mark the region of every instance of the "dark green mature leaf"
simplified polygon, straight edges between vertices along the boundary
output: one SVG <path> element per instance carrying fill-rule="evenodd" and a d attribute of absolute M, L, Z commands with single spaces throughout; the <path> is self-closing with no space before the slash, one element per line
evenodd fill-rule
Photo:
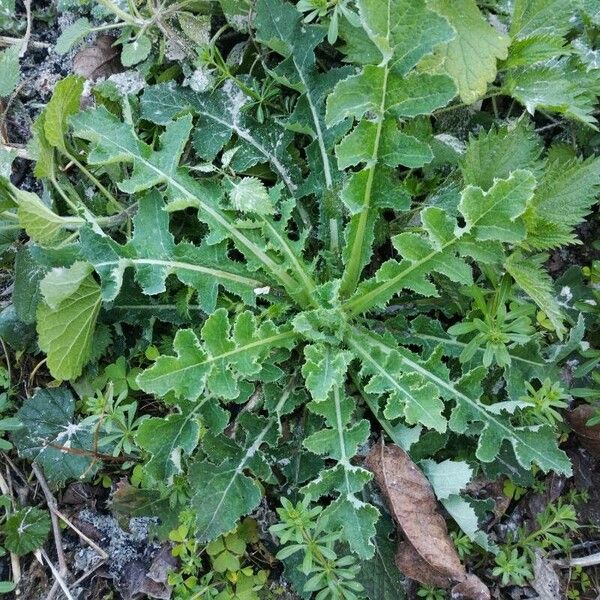
<path fill-rule="evenodd" d="M 71 392 L 65 388 L 42 389 L 25 401 L 16 416 L 24 426 L 13 435 L 20 455 L 39 464 L 43 469 L 46 476 L 53 485 L 60 485 L 72 479 L 82 479 L 92 477 L 99 467 L 99 460 L 93 460 L 92 444 L 93 440 L 92 428 L 84 423 L 74 423 L 75 401 Z"/>
<path fill-rule="evenodd" d="M 350 398 L 343 395 L 338 386 L 334 386 L 327 399 L 320 402 L 310 402 L 309 410 L 324 417 L 328 427 L 311 435 L 304 440 L 304 446 L 314 453 L 334 460 L 337 464 L 333 467 L 323 470 L 317 478 L 303 487 L 302 491 L 314 499 L 333 493 L 339 497 L 325 509 L 324 513 L 332 527 L 342 527 L 344 538 L 356 554 L 364 559 L 372 557 L 375 550 L 373 540 L 375 533 L 375 524 L 379 514 L 376 508 L 360 499 L 357 495 L 371 478 L 370 472 L 349 462 L 360 446 L 367 441 L 369 434 L 369 422 L 363 419 L 352 425 L 351 420 L 355 407 L 355 402 Z"/>
<path fill-rule="evenodd" d="M 46 539 L 51 528 L 50 518 L 47 512 L 33 507 L 28 507 L 19 510 L 11 514 L 7 519 L 3 526 L 3 531 L 5 535 L 3 543 L 9 551 L 20 557 L 42 546 Z"/>
<path fill-rule="evenodd" d="M 498 454 L 504 441 L 510 443 L 520 464 L 528 469 L 534 462 L 544 471 L 552 470 L 569 474 L 571 470 L 571 464 L 566 454 L 558 448 L 552 431 L 548 426 L 536 427 L 519 427 L 512 425 L 509 418 L 503 414 L 509 406 L 484 405 L 480 400 L 481 392 L 480 384 L 486 370 L 480 367 L 466 374 L 456 383 L 450 380 L 447 368 L 441 363 L 429 365 L 405 349 L 391 346 L 373 335 L 355 330 L 349 339 L 350 345 L 365 363 L 377 366 L 377 361 L 369 349 L 378 348 L 387 355 L 394 350 L 399 354 L 403 370 L 422 378 L 423 384 L 431 383 L 436 387 L 441 398 L 454 400 L 455 404 L 449 423 L 450 430 L 460 433 L 466 433 L 472 423 L 480 423 L 482 427 L 478 434 L 477 457 L 481 462 L 492 462 Z"/>

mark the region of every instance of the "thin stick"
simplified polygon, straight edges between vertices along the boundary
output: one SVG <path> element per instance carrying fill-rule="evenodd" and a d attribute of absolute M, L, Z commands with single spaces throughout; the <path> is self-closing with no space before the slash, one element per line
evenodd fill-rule
<path fill-rule="evenodd" d="M 572 558 L 567 560 L 556 561 L 557 566 L 561 568 L 569 568 L 578 566 L 585 567 L 594 566 L 600 564 L 600 553 L 596 553 L 585 557 L 576 558 Z"/>
<path fill-rule="evenodd" d="M 28 47 L 31 35 L 32 25 L 32 21 L 31 0 L 23 0 L 26 12 L 26 17 L 27 21 L 26 30 L 23 38 L 22 39 L 22 47 L 19 56 L 21 58 L 26 54 Z"/>
<path fill-rule="evenodd" d="M 105 551 L 86 535 L 78 528 L 62 513 L 56 508 L 51 508 L 52 511 L 72 529 L 98 553 L 104 561 L 110 556 Z"/>
<path fill-rule="evenodd" d="M 19 44 L 23 42 L 23 38 L 18 38 L 7 36 L 0 36 L 0 46 L 4 47 L 16 44 Z M 30 40 L 28 45 L 40 49 L 46 49 L 51 47 L 51 44 L 34 40 Z"/>
<path fill-rule="evenodd" d="M 47 504 L 50 509 L 50 513 L 59 567 L 62 576 L 66 575 L 68 572 L 67 564 L 62 544 L 62 538 L 58 519 L 55 512 L 57 509 L 57 502 L 48 485 L 43 474 L 36 464 L 32 464 L 32 469 L 43 491 Z"/>
<path fill-rule="evenodd" d="M 3 338 L 0 337 L 0 343 L 2 347 L 3 353 L 4 351 L 5 360 L 7 368 L 8 381 L 9 385 L 9 389 L 12 388 L 12 371 L 11 367 L 10 360 L 7 348 Z"/>
<path fill-rule="evenodd" d="M 39 549 L 34 552 L 34 554 L 37 560 L 43 565 L 45 560 L 48 565 L 54 577 L 56 582 L 60 586 L 68 600 L 75 600 L 71 594 L 69 589 L 63 577 L 56 568 L 43 549 Z M 49 595 L 50 597 L 52 594 L 52 589 Z"/>

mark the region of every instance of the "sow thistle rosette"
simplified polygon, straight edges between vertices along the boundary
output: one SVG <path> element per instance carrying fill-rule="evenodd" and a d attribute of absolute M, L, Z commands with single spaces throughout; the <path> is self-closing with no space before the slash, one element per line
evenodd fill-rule
<path fill-rule="evenodd" d="M 480 546 L 491 548 L 471 505 L 459 495 L 473 473 L 463 456 L 489 474 L 541 471 L 569 474 L 572 468 L 549 423 L 521 419 L 528 384 L 557 379 L 561 362 L 578 348 L 584 334 L 583 320 L 561 306 L 544 265 L 549 250 L 575 242 L 574 227 L 587 216 L 600 186 L 600 161 L 545 148 L 526 114 L 469 137 L 464 148 L 438 126 L 449 102 L 472 103 L 486 95 L 511 95 L 533 112 L 537 107 L 525 82 L 546 72 L 527 51 L 545 27 L 517 1 L 509 34 L 497 33 L 472 1 L 358 0 L 356 22 L 348 22 L 341 10 L 336 55 L 326 41 L 327 27 L 305 23 L 293 4 L 279 0 L 257 0 L 250 38 L 238 75 L 201 94 L 170 81 L 147 86 L 141 96 L 112 101 L 98 94 L 95 107 L 79 111 L 83 80 L 72 76 L 62 81 L 36 123 L 31 148 L 45 191 L 43 198 L 2 181 L 2 209 L 23 227 L 30 241 L 18 251 L 15 308 L 20 321 L 36 324 L 38 342 L 54 379 L 76 382 L 85 377 L 111 345 L 110 331 L 117 323 L 120 349 L 132 343 L 122 329 L 142 330 L 144 341 L 160 343 L 160 355 L 142 361 L 137 398 L 156 398 L 162 409 L 141 422 L 135 436 L 141 468 L 135 512 L 176 521 L 179 510 L 192 507 L 197 538 L 206 543 L 231 530 L 271 490 L 296 494 L 324 508 L 317 513 L 340 544 L 364 561 L 373 557 L 380 509 L 370 501 L 372 475 L 359 460 L 380 432 L 405 450 L 444 447 L 462 474 L 453 490 L 436 491 L 465 533 Z M 538 101 L 544 108 L 592 124 L 591 104 L 569 78 L 559 101 Z M 18 446 L 25 455 L 50 457 L 59 430 L 50 428 L 46 436 L 27 421 Z M 286 100 L 260 123 L 247 89 L 258 90 L 260 79 L 271 81 Z M 92 475 L 99 464 L 78 458 L 69 474 L 53 460 L 41 461 L 50 479 Z M 90 201 L 60 168 L 75 158 L 99 193 Z M 71 394 L 52 395 L 55 414 L 74 421 Z M 436 462 L 429 460 L 426 471 L 436 489 Z M 89 449 L 90 440 L 80 432 L 72 441 Z M 174 488 L 185 500 L 168 502 Z M 548 42 L 548 47 L 560 55 L 562 46 Z"/>

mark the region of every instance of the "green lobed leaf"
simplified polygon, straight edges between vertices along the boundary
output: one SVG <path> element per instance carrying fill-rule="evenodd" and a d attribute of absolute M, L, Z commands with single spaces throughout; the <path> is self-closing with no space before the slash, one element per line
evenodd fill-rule
<path fill-rule="evenodd" d="M 160 356 L 152 367 L 142 372 L 137 378 L 138 385 L 146 392 L 162 396 L 172 390 L 179 397 L 195 400 L 207 389 L 216 396 L 233 400 L 240 394 L 239 381 L 248 378 L 259 378 L 263 365 L 274 349 L 292 347 L 295 335 L 292 331 L 276 327 L 270 320 L 259 323 L 249 310 L 241 313 L 232 324 L 225 309 L 219 309 L 208 317 L 201 330 L 201 341 L 192 329 L 179 329 L 172 344 L 177 356 Z"/>

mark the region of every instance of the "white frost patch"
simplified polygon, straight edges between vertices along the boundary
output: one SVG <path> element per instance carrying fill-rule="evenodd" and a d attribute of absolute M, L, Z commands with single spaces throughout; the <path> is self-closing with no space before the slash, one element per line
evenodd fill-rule
<path fill-rule="evenodd" d="M 466 144 L 454 136 L 449 134 L 439 134 L 433 137 L 449 147 L 457 153 L 462 155 L 466 149 Z"/>
<path fill-rule="evenodd" d="M 228 108 L 233 122 L 236 126 L 238 125 L 239 117 L 242 107 L 248 102 L 248 97 L 242 90 L 238 88 L 232 80 L 228 80 L 223 86 L 222 88 L 226 95 L 228 100 Z"/>
<path fill-rule="evenodd" d="M 270 286 L 264 286 L 266 287 L 262 287 L 256 288 L 253 290 L 256 296 L 257 295 L 265 295 L 270 293 Z"/>
<path fill-rule="evenodd" d="M 194 92 L 204 92 L 210 89 L 214 82 L 214 76 L 212 72 L 205 67 L 200 67 L 194 71 L 191 75 L 185 78 L 183 82 L 183 86 L 189 86 Z"/>
<path fill-rule="evenodd" d="M 563 304 L 567 304 L 573 299 L 573 295 L 571 290 L 569 286 L 564 286 L 560 291 L 560 297 L 564 299 Z"/>
<path fill-rule="evenodd" d="M 139 71 L 131 70 L 111 75 L 108 80 L 114 84 L 122 95 L 138 94 L 146 85 L 145 80 Z"/>

